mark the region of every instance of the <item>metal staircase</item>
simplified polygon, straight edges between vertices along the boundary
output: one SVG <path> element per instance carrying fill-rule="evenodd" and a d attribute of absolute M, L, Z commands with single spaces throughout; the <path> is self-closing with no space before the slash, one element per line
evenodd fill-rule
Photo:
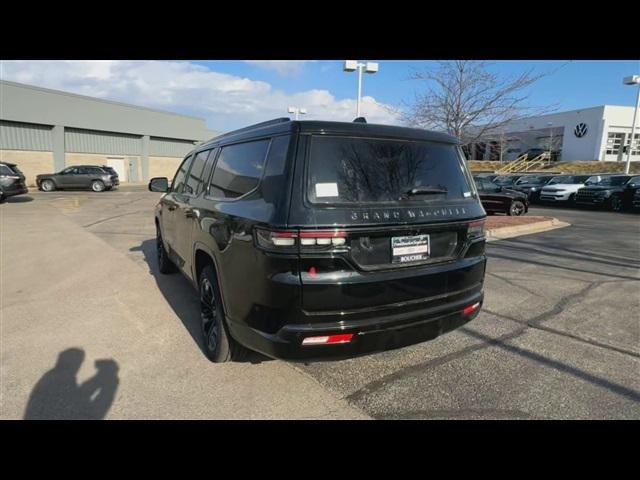
<path fill-rule="evenodd" d="M 550 164 L 550 156 L 548 152 L 545 152 L 530 160 L 528 160 L 528 155 L 524 154 L 513 161 L 495 171 L 495 173 L 503 175 L 504 174 L 528 172 L 546 166 Z"/>

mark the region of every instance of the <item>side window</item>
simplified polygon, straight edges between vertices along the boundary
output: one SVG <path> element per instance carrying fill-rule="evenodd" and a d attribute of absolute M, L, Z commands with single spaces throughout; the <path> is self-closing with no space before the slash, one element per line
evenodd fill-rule
<path fill-rule="evenodd" d="M 171 191 L 175 193 L 181 193 L 185 181 L 186 175 L 193 159 L 193 155 L 189 155 L 183 162 L 179 168 L 173 180 L 171 187 Z"/>
<path fill-rule="evenodd" d="M 194 160 L 184 187 L 184 191 L 183 193 L 191 195 L 197 195 L 202 190 L 201 185 L 203 181 L 205 167 L 211 150 L 206 150 L 196 154 Z"/>
<path fill-rule="evenodd" d="M 97 167 L 90 167 L 88 168 L 87 169 L 87 173 L 94 175 L 103 175 L 107 172 L 105 172 L 101 169 Z"/>
<path fill-rule="evenodd" d="M 0 165 L 0 175 L 14 175 L 14 174 L 10 168 L 8 166 L 4 165 Z"/>
<path fill-rule="evenodd" d="M 291 137 L 288 135 L 275 137 L 272 139 L 265 168 L 265 173 L 260 187 L 262 194 L 262 198 L 268 203 L 272 204 L 277 208 L 287 197 L 283 193 L 287 188 L 287 154 Z"/>
<path fill-rule="evenodd" d="M 254 189 L 258 184 L 264 168 L 265 159 L 270 140 L 255 141 L 227 146 L 222 148 L 216 164 L 210 187 L 210 195 L 217 198 L 236 198 L 245 194 Z"/>

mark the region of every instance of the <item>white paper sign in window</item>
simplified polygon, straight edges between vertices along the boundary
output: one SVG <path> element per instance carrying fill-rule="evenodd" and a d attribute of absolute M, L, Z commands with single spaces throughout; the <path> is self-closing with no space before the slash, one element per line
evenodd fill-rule
<path fill-rule="evenodd" d="M 327 197 L 339 197 L 337 183 L 315 183 L 315 188 L 316 198 Z"/>

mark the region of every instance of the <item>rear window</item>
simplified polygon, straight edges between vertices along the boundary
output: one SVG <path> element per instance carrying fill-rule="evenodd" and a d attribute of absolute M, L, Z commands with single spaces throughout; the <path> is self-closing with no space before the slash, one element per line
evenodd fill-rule
<path fill-rule="evenodd" d="M 464 199 L 472 195 L 472 188 L 465 172 L 465 167 L 456 145 L 431 142 L 418 142 L 386 139 L 319 136 L 313 136 L 311 143 L 308 165 L 308 197 L 311 202 L 325 204 L 423 202 Z M 435 193 L 406 196 L 411 189 L 446 190 L 446 193 Z"/>
<path fill-rule="evenodd" d="M 1 165 L 0 163 L 0 175 L 14 175 L 14 173 L 10 167 L 6 165 Z"/>

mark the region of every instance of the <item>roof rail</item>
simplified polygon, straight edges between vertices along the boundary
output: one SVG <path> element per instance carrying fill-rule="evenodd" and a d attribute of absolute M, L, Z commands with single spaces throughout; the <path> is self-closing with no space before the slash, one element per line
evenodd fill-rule
<path fill-rule="evenodd" d="M 288 117 L 281 117 L 278 118 L 262 122 L 245 127 L 228 132 L 213 138 L 211 140 L 216 140 L 225 137 L 229 135 L 234 135 L 245 131 L 277 124 L 288 122 L 292 120 Z M 209 142 L 210 140 L 207 140 L 205 143 Z"/>

